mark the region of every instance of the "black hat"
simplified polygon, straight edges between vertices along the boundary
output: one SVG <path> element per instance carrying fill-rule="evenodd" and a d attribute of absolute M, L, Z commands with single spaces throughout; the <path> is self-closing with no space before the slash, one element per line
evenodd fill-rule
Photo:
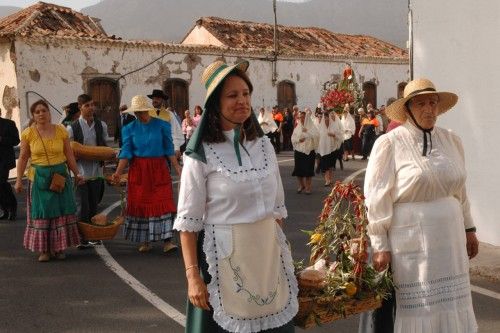
<path fill-rule="evenodd" d="M 72 116 L 76 114 L 80 111 L 77 102 L 73 102 L 75 103 L 71 103 L 66 106 L 67 110 L 67 116 Z"/>
<path fill-rule="evenodd" d="M 154 97 L 159 97 L 165 100 L 165 101 L 168 100 L 169 97 L 163 91 L 158 89 L 154 89 L 152 93 L 152 94 L 146 96 L 149 97 L 151 99 Z"/>

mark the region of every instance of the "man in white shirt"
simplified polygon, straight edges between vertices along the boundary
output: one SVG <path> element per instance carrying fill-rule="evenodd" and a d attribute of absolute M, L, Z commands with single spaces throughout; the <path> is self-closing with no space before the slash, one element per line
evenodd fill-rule
<path fill-rule="evenodd" d="M 97 161 L 78 159 L 77 163 L 80 174 L 84 177 L 85 183 L 77 186 L 78 200 L 78 211 L 80 221 L 90 223 L 93 216 L 97 214 L 97 206 L 101 199 L 104 192 L 103 169 L 102 162 Z M 94 117 L 94 103 L 91 96 L 83 94 L 78 97 L 78 106 L 81 112 L 81 116 L 69 126 L 67 128 L 70 140 L 72 140 L 88 146 L 106 146 L 108 139 L 108 131 L 106 123 Z"/>
<path fill-rule="evenodd" d="M 161 119 L 170 123 L 172 130 L 172 137 L 174 145 L 175 154 L 178 159 L 181 157 L 180 151 L 180 147 L 184 142 L 184 138 L 180 124 L 176 117 L 176 115 L 168 108 L 166 104 L 168 97 L 162 90 L 154 89 L 151 95 L 146 95 L 152 100 L 152 104 L 155 109 L 150 112 L 150 116 Z"/>

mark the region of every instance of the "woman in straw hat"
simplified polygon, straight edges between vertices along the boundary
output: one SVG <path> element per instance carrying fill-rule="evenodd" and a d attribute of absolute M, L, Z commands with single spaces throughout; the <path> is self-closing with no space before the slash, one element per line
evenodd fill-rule
<path fill-rule="evenodd" d="M 176 208 L 173 200 L 171 176 L 166 158 L 168 158 L 179 176 L 181 172 L 175 155 L 170 123 L 151 117 L 149 113 L 153 108 L 149 105 L 146 97 L 138 95 L 132 98 L 131 107 L 123 112 L 134 113 L 137 119 L 125 126 L 122 130 L 122 147 L 118 157 L 120 160 L 116 171 L 113 175 L 113 180 L 118 182 L 122 173 L 130 162 L 130 167 L 128 173 L 128 187 L 125 224 L 125 238 L 141 244 L 139 248 L 139 252 L 147 252 L 151 250 L 151 242 L 163 240 L 165 253 L 178 247 L 170 241 L 173 235 L 172 224 Z"/>
<path fill-rule="evenodd" d="M 201 78 L 207 90 L 204 110 L 201 120 L 186 149 L 178 205 L 178 213 L 174 226 L 180 233 L 188 286 L 188 310 L 186 332 L 294 332 L 292 320 L 298 309 L 297 296 L 298 291 L 291 255 L 281 228 L 287 213 L 284 203 L 284 193 L 274 149 L 269 140 L 263 133 L 251 108 L 252 84 L 245 73 L 250 63 L 243 61 L 231 66 L 221 61 L 217 61 L 207 66 Z"/>
<path fill-rule="evenodd" d="M 365 182 L 365 192 L 369 223 L 368 230 L 374 251 L 373 262 L 376 269 L 385 270 L 390 265 L 393 271 L 396 290 L 396 310 L 394 332 L 477 332 L 477 326 L 472 306 L 468 260 L 478 253 L 478 242 L 476 237 L 465 186 L 466 175 L 463 150 L 460 138 L 450 131 L 435 126 L 437 116 L 451 109 L 458 100 L 457 95 L 449 92 L 437 92 L 431 80 L 419 79 L 408 83 L 404 91 L 404 97 L 391 104 L 386 110 L 387 116 L 404 124 L 382 136 L 375 143 L 367 168 Z"/>
<path fill-rule="evenodd" d="M 317 129 L 309 115 L 307 114 L 305 109 L 300 111 L 297 125 L 294 129 L 291 137 L 291 141 L 294 149 L 294 169 L 291 175 L 297 177 L 299 185 L 297 193 L 311 194 L 312 186 L 312 178 L 314 175 L 314 168 L 316 155 L 315 150 L 317 147 L 319 139 L 319 134 Z"/>

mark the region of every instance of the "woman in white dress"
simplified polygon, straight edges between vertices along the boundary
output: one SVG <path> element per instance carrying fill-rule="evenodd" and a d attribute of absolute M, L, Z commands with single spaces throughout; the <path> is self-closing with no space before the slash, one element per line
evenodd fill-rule
<path fill-rule="evenodd" d="M 309 115 L 307 113 L 305 108 L 304 110 L 299 112 L 297 125 L 294 129 L 291 137 L 291 141 L 294 149 L 294 169 L 291 176 L 297 177 L 299 185 L 297 193 L 311 194 L 312 188 L 312 178 L 314 174 L 315 159 L 316 155 L 315 150 L 318 144 L 319 138 L 319 134 L 317 129 Z"/>
<path fill-rule="evenodd" d="M 466 173 L 463 148 L 459 137 L 450 131 L 435 126 L 437 116 L 451 109 L 459 99 L 455 94 L 447 92 L 437 92 L 431 80 L 419 79 L 408 83 L 404 91 L 404 97 L 391 104 L 386 111 L 388 117 L 404 124 L 377 139 L 368 164 L 365 181 L 365 192 L 369 223 L 368 230 L 374 251 L 373 262 L 376 269 L 383 270 L 390 264 L 392 269 L 396 288 L 396 317 L 393 332 L 437 333 L 442 332 L 478 332 L 471 298 L 468 259 L 474 257 L 479 251 L 465 186 Z"/>
<path fill-rule="evenodd" d="M 331 186 L 333 183 L 333 170 L 343 140 L 342 126 L 340 120 L 337 115 L 333 112 L 324 111 L 318 125 L 319 137 L 318 149 L 317 152 L 320 156 L 319 169 L 324 174 L 325 186 Z"/>
<path fill-rule="evenodd" d="M 200 123 L 188 144 L 184 158 L 177 214 L 174 228 L 180 231 L 181 241 L 188 285 L 188 308 L 186 332 L 295 332 L 292 320 L 298 309 L 297 295 L 298 291 L 291 254 L 281 227 L 287 215 L 282 184 L 274 149 L 268 138 L 264 135 L 251 108 L 252 84 L 245 73 L 250 63 L 243 61 L 231 67 L 219 60 L 207 66 L 201 78 L 207 90 L 205 108 Z"/>
<path fill-rule="evenodd" d="M 267 137 L 271 139 L 271 138 L 275 132 L 278 128 L 273 118 L 271 111 L 267 110 L 263 107 L 262 106 L 259 110 L 258 118 L 258 122 L 262 130 Z"/>
<path fill-rule="evenodd" d="M 344 153 L 343 160 L 348 161 L 349 152 L 354 161 L 353 137 L 356 128 L 354 119 L 350 113 L 350 107 L 347 102 L 344 107 L 341 119 L 342 126 L 344 135 L 343 140 L 343 147 Z"/>

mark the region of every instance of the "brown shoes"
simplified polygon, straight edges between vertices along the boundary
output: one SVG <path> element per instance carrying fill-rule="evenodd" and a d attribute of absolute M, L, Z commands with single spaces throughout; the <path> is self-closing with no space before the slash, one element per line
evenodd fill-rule
<path fill-rule="evenodd" d="M 165 253 L 169 252 L 178 248 L 179 247 L 170 241 L 166 241 L 164 244 L 163 251 Z"/>
<path fill-rule="evenodd" d="M 141 244 L 138 249 L 139 252 L 144 253 L 149 252 L 152 248 L 152 247 L 149 243 L 145 242 L 146 243 Z"/>
<path fill-rule="evenodd" d="M 42 252 L 38 258 L 38 261 L 41 262 L 46 262 L 50 261 L 50 254 L 46 252 Z"/>

